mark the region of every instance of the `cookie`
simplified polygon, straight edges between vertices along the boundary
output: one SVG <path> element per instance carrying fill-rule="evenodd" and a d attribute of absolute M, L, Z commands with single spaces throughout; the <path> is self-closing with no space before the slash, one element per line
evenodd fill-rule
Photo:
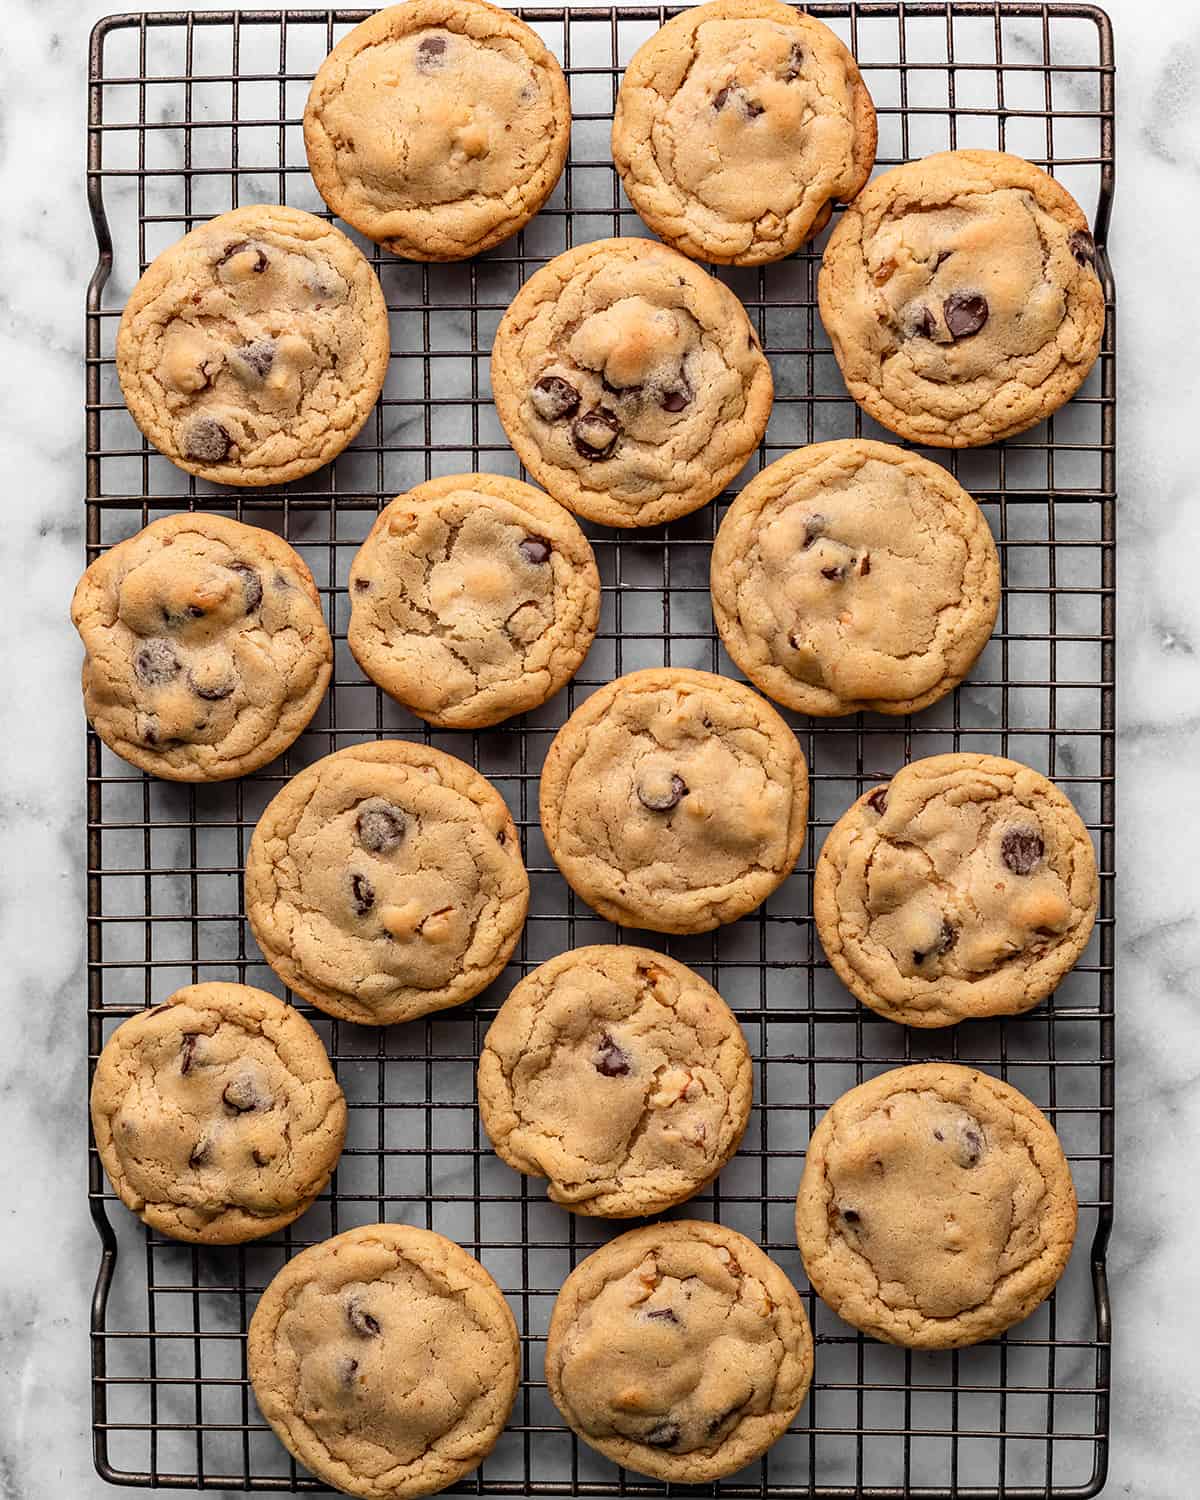
<path fill-rule="evenodd" d="M 702 932 L 735 920 L 764 901 L 792 872 L 805 837 L 808 800 L 807 766 L 795 735 L 770 705 L 744 685 L 708 673 L 678 668 L 653 668 L 623 676 L 592 695 L 562 726 L 546 755 L 540 786 L 540 819 L 550 853 L 571 887 L 606 919 L 619 924 L 675 933 Z"/>
<path fill-rule="evenodd" d="M 530 890 L 514 823 L 502 798 L 484 777 L 456 758 L 427 746 L 392 740 L 359 744 L 320 759 L 291 780 L 267 806 L 252 836 L 246 867 L 246 916 L 267 962 L 288 986 L 333 1016 L 373 1026 L 399 1022 L 464 1002 L 479 993 L 504 967 L 521 933 Z"/>
<path fill-rule="evenodd" d="M 138 282 L 122 316 L 116 343 L 116 369 L 129 411 L 148 440 L 177 466 L 210 481 L 233 486 L 274 486 L 308 475 L 338 455 L 362 428 L 382 388 L 389 358 L 388 314 L 382 291 L 368 262 L 346 236 L 322 219 L 282 204 L 241 207 L 200 225 L 159 255 Z"/>
<path fill-rule="evenodd" d="M 331 673 L 333 650 L 313 576 L 296 552 L 277 535 L 218 515 L 187 512 L 160 519 L 100 555 L 89 566 L 75 590 L 70 614 L 86 649 L 82 678 L 86 712 L 99 736 L 119 757 L 156 776 L 177 781 L 216 781 L 245 775 L 281 755 L 303 731 L 322 701 Z"/>
<path fill-rule="evenodd" d="M 153 1229 L 177 1239 L 202 1244 L 236 1244 L 266 1236 L 290 1224 L 308 1209 L 328 1182 L 342 1148 L 347 1116 L 345 1101 L 317 1032 L 293 1009 L 265 991 L 235 983 L 209 982 L 182 987 L 162 1004 L 124 1021 L 111 1036 L 97 1061 L 91 1093 L 91 1121 L 102 1166 L 121 1201 Z"/>
<path fill-rule="evenodd" d="M 872 100 L 851 54 L 828 26 L 776 0 L 716 0 L 676 15 L 637 50 L 625 72 L 615 108 L 612 152 L 628 198 L 649 227 L 678 250 L 699 260 L 750 265 L 778 260 L 796 250 L 827 224 L 835 200 L 851 200 L 867 182 L 874 162 L 877 130 Z"/>
<path fill-rule="evenodd" d="M 392 696 L 437 727 L 483 728 L 543 704 L 575 674 L 590 648 L 599 618 L 600 582 L 592 549 L 576 522 L 562 507 L 525 483 L 499 475 L 467 474 L 431 480 L 396 498 L 383 510 L 350 567 L 348 645 L 365 673 Z"/>
<path fill-rule="evenodd" d="M 755 684 L 777 702 L 816 717 L 868 711 L 897 715 L 913 713 L 945 696 L 964 678 L 992 634 L 1000 598 L 1000 568 L 994 540 L 979 507 L 944 468 L 899 447 L 863 440 L 843 440 L 804 447 L 764 469 L 742 490 L 722 522 L 712 553 L 711 583 L 714 618 L 730 657 Z"/>
<path fill-rule="evenodd" d="M 875 178 L 846 211 L 828 241 L 819 278 L 819 310 L 849 392 L 871 417 L 914 444 L 956 448 L 990 443 L 1024 431 L 1052 414 L 1075 394 L 1097 358 L 1104 328 L 1104 296 L 1096 270 L 1096 250 L 1085 215 L 1064 187 L 1038 168 L 1016 156 L 981 150 L 957 150 L 906 163 Z"/>
<path fill-rule="evenodd" d="M 549 1198 L 574 1212 L 609 1217 L 646 1216 L 678 1204 L 707 1186 L 738 1149 L 753 1101 L 750 1051 L 733 1013 L 714 989 L 684 965 L 644 948 L 602 945 L 575 949 L 538 967 L 514 988 L 487 1033 L 477 1075 L 481 1122 L 499 1156 L 518 1171 L 549 1179 Z"/>
<path fill-rule="evenodd" d="M 591 1447 L 629 1470 L 671 1482 L 696 1484 L 729 1475 L 759 1457 L 786 1431 L 808 1393 L 813 1367 L 813 1341 L 800 1296 L 782 1270 L 747 1238 L 725 1226 L 681 1219 L 627 1232 L 587 1257 L 568 1277 L 553 1307 L 545 1358 L 548 1391 L 568 1424 Z"/>
<path fill-rule="evenodd" d="M 516 1323 L 498 1286 L 477 1259 L 440 1234 L 406 1225 L 386 1223 L 356 1228 L 314 1246 L 291 1259 L 267 1286 L 251 1319 L 248 1343 L 248 1374 L 260 1409 L 287 1450 L 324 1482 L 348 1494 L 382 1500 L 436 1493 L 474 1471 L 493 1448 L 511 1412 L 519 1378 L 520 1352 Z"/>
<path fill-rule="evenodd" d="M 1012 1086 L 970 1068 L 939 1062 L 896 1068 L 841 1095 L 811 1136 L 796 1207 L 797 1241 L 815 1292 L 846 1322 L 884 1342 L 925 1349 L 962 1347 L 994 1336 L 1028 1316 L 1050 1293 L 1068 1261 L 1076 1230 L 1077 1208 L 1071 1174 L 1056 1133 L 1042 1112 Z"/>
<path fill-rule="evenodd" d="M 492 348 L 491 379 L 498 417 L 523 464 L 551 495 L 577 514 L 614 527 L 649 526 L 674 519 L 705 505 L 740 471 L 764 435 L 772 400 L 772 373 L 744 309 L 733 293 L 679 253 L 646 239 L 608 239 L 582 245 L 557 257 L 529 278 L 501 319 Z"/>
<path fill-rule="evenodd" d="M 964 1019 L 1024 1012 L 1051 993 L 1084 951 L 1095 920 L 1099 889 L 1094 849 L 1088 831 L 1066 795 L 1037 771 L 1013 761 L 975 753 L 950 753 L 913 762 L 857 800 L 830 830 L 816 865 L 813 898 L 815 924 L 826 954 L 839 977 L 864 1004 L 891 1020 L 918 1027 L 948 1026 Z"/>
<path fill-rule="evenodd" d="M 571 129 L 570 98 L 562 69 L 533 30 L 512 14 L 480 0 L 409 0 L 380 11 L 357 26 L 335 47 L 316 74 L 304 115 L 304 138 L 309 166 L 317 188 L 334 213 L 394 254 L 421 261 L 457 260 L 478 254 L 517 233 L 541 207 L 559 179 L 566 159 Z"/>

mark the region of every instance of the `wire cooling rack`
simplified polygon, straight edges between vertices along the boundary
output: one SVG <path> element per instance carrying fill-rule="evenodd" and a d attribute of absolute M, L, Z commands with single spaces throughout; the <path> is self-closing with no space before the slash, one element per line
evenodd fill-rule
<path fill-rule="evenodd" d="M 1107 1470 L 1110 1329 L 1104 1255 L 1112 1215 L 1115 388 L 1112 282 L 1103 248 L 1113 185 L 1113 53 L 1108 18 L 1089 5 L 813 4 L 854 49 L 880 111 L 880 166 L 954 146 L 1005 147 L 1052 169 L 1093 216 L 1110 312 L 1103 353 L 1083 392 L 1045 425 L 1001 446 L 937 457 L 978 497 L 998 539 L 1006 586 L 996 632 L 965 687 L 915 719 L 792 720 L 813 772 L 810 835 L 796 873 L 759 912 L 709 935 L 676 939 L 629 933 L 698 968 L 734 1005 L 755 1054 L 756 1107 L 740 1154 L 686 1214 L 717 1217 L 761 1242 L 804 1290 L 817 1339 L 816 1381 L 794 1427 L 763 1460 L 704 1492 L 735 1497 L 1042 1497 L 1095 1495 Z M 244 1248 L 194 1250 L 147 1231 L 113 1199 L 92 1149 L 89 1198 L 103 1249 L 93 1308 L 93 1422 L 96 1467 L 112 1483 L 238 1491 L 316 1490 L 262 1423 L 247 1385 L 244 1333 L 259 1290 L 297 1249 L 365 1221 L 400 1220 L 441 1230 L 478 1255 L 507 1291 L 523 1334 L 523 1384 L 506 1435 L 459 1494 L 658 1495 L 664 1487 L 618 1470 L 571 1437 L 545 1393 L 542 1352 L 551 1304 L 569 1269 L 618 1226 L 570 1217 L 494 1157 L 477 1121 L 473 1072 L 483 1033 L 508 988 L 535 964 L 573 945 L 620 938 L 571 894 L 547 855 L 537 820 L 537 776 L 552 733 L 590 689 L 629 669 L 668 662 L 736 674 L 714 635 L 707 590 L 708 556 L 724 500 L 665 528 L 620 534 L 589 526 L 604 583 L 601 633 L 576 682 L 543 709 L 490 731 L 433 734 L 364 680 L 345 647 L 348 563 L 381 505 L 417 480 L 455 471 L 519 472 L 489 400 L 488 353 L 498 318 L 526 275 L 570 243 L 644 231 L 621 195 L 607 143 L 620 69 L 670 8 L 520 10 L 565 64 L 575 109 L 571 161 L 550 203 L 522 235 L 471 263 L 426 267 L 371 253 L 390 306 L 393 356 L 383 398 L 357 442 L 326 471 L 274 493 L 220 491 L 186 476 L 144 443 L 121 403 L 112 356 L 118 314 L 146 262 L 197 222 L 240 203 L 279 200 L 323 212 L 305 166 L 300 123 L 309 81 L 324 55 L 364 11 L 254 11 L 110 16 L 94 30 L 90 63 L 88 189 L 101 254 L 87 301 L 87 558 L 170 511 L 202 507 L 279 531 L 303 554 L 320 585 L 337 651 L 333 687 L 321 713 L 283 761 L 238 783 L 192 788 L 142 777 L 88 737 L 88 1039 L 93 1060 L 117 1023 L 185 983 L 225 977 L 279 990 L 243 920 L 243 860 L 257 816 L 287 778 L 319 756 L 364 738 L 394 734 L 434 742 L 483 770 L 504 793 L 520 827 L 533 890 L 529 923 L 510 969 L 477 1003 L 385 1031 L 352 1027 L 311 1012 L 351 1104 L 347 1147 L 329 1193 L 287 1233 Z M 792 1233 L 792 1206 L 809 1131 L 839 1092 L 890 1065 L 948 1055 L 1007 1077 L 1047 1111 L 1064 1141 L 1082 1204 L 1079 1244 L 1055 1296 L 1008 1335 L 962 1352 L 908 1353 L 857 1336 L 809 1294 Z M 902 1030 L 856 1005 L 827 968 L 810 922 L 812 863 L 826 830 L 864 786 L 915 756 L 962 748 L 1011 755 L 1050 774 L 1069 792 L 1097 840 L 1103 881 L 1100 919 L 1084 959 L 1051 1000 L 1028 1015 L 933 1033 Z M 881 432 L 848 399 L 814 308 L 821 242 L 772 267 L 720 273 L 743 299 L 773 362 L 778 395 L 753 469 L 810 440 Z"/>

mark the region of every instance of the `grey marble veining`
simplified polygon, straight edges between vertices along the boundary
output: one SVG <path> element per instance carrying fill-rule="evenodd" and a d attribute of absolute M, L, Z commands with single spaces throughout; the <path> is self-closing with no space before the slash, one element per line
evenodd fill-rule
<path fill-rule="evenodd" d="M 0 443 L 6 479 L 5 545 L 0 551 L 7 689 L 0 701 L 0 944 L 6 960 L 0 1078 L 6 1121 L 0 1248 L 0 1363 L 7 1397 L 0 1423 L 0 1500 L 107 1495 L 90 1464 L 87 1310 L 99 1250 L 85 1204 L 82 723 L 77 684 L 79 649 L 65 612 L 82 558 L 82 304 L 95 255 L 83 189 L 86 34 L 102 0 L 5 0 L 0 45 L 0 162 L 8 209 L 0 253 Z M 1200 214 L 1200 12 L 1186 0 L 1112 0 L 1119 64 L 1118 192 L 1110 244 L 1120 303 L 1120 727 L 1117 1221 L 1109 1261 L 1116 1327 L 1111 1478 L 1106 1494 L 1145 1500 L 1186 1500 L 1200 1485 L 1200 1398 L 1197 1394 L 1195 1143 L 1200 1136 L 1199 900 L 1192 843 L 1200 802 L 1194 764 L 1200 743 L 1200 504 L 1192 368 L 1200 333 L 1192 265 Z M 136 1224 L 125 1215 L 115 1219 L 126 1264 L 145 1254 Z M 113 1316 L 138 1318 L 136 1282 L 117 1278 Z M 235 1327 L 241 1312 L 228 1294 L 210 1294 L 213 1327 Z M 137 275 L 128 255 L 116 263 L 109 304 L 117 306 Z M 190 1258 L 167 1250 L 157 1275 L 187 1281 Z M 227 206 L 217 199 L 198 178 L 192 210 L 202 215 Z M 912 155 L 940 146 L 915 119 L 907 146 Z M 108 195 L 112 217 L 136 210 L 130 185 Z M 397 406 L 388 438 L 402 443 L 414 409 Z M 963 1369 L 992 1380 L 985 1350 L 964 1355 Z M 187 1409 L 167 1392 L 159 1418 L 187 1421 Z M 245 197 L 272 195 L 275 177 L 244 182 Z M 444 313 L 446 339 L 464 338 L 463 313 Z M 985 730 L 989 703 L 982 689 L 967 710 Z M 250 1265 L 269 1275 L 270 1250 L 249 1251 Z M 603 157 L 603 131 L 584 137 L 588 156 Z M 884 121 L 884 148 L 900 151 L 896 123 Z M 153 118 L 170 119 L 171 101 L 147 101 Z M 445 1081 L 469 1098 L 469 1069 Z M 169 131 L 158 166 L 178 165 Z M 1086 1265 L 1077 1253 L 1071 1272 L 1083 1296 Z M 1020 119 L 1013 119 L 1010 147 L 1023 150 Z M 205 1260 L 205 1275 L 220 1280 L 222 1259 Z M 548 1261 L 533 1271 L 548 1286 L 556 1271 Z M 445 300 L 461 300 L 455 281 L 442 279 Z M 610 220 L 597 215 L 595 234 L 611 233 Z M 781 445 L 803 437 L 779 427 Z M 397 464 L 396 487 L 414 477 Z M 446 1191 L 465 1191 L 450 1172 Z"/>

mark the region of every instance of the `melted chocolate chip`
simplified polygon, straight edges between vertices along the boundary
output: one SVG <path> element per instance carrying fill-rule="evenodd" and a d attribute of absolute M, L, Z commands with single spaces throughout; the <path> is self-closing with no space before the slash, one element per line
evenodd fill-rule
<path fill-rule="evenodd" d="M 188 673 L 188 684 L 192 691 L 199 697 L 207 701 L 217 701 L 222 700 L 232 694 L 236 686 L 237 678 L 231 675 L 227 678 L 211 684 L 198 682 L 193 672 Z"/>
<path fill-rule="evenodd" d="M 356 821 L 357 836 L 362 846 L 370 852 L 378 854 L 388 854 L 395 850 L 403 840 L 406 830 L 406 819 L 399 809 L 386 804 L 362 807 Z"/>
<path fill-rule="evenodd" d="M 239 1114 L 270 1107 L 270 1099 L 260 1091 L 253 1079 L 248 1075 L 244 1074 L 230 1081 L 222 1092 L 222 1099 L 226 1106 Z"/>
<path fill-rule="evenodd" d="M 867 798 L 867 805 L 873 809 L 877 814 L 882 815 L 886 812 L 887 804 L 887 786 L 874 789 Z"/>
<path fill-rule="evenodd" d="M 851 1208 L 838 1209 L 843 1222 L 853 1227 L 858 1226 L 861 1222 L 861 1216 L 858 1211 Z"/>
<path fill-rule="evenodd" d="M 711 1419 L 707 1427 L 707 1434 L 709 1438 L 715 1437 L 720 1430 L 745 1407 L 746 1402 L 739 1402 Z"/>
<path fill-rule="evenodd" d="M 134 653 L 134 670 L 139 680 L 149 686 L 160 686 L 174 679 L 179 673 L 180 663 L 172 643 L 160 638 L 146 640 Z"/>
<path fill-rule="evenodd" d="M 595 1069 L 606 1077 L 618 1077 L 628 1075 L 631 1071 L 631 1060 L 628 1054 L 613 1038 L 609 1033 L 604 1032 L 601 1036 L 594 1062 Z"/>
<path fill-rule="evenodd" d="M 375 903 L 375 893 L 374 888 L 368 879 L 361 874 L 355 873 L 350 877 L 351 892 L 356 914 L 363 917 L 371 910 Z"/>
<path fill-rule="evenodd" d="M 661 1421 L 642 1439 L 646 1445 L 656 1448 L 670 1448 L 678 1442 L 681 1435 L 681 1429 L 678 1423 L 671 1421 Z"/>
<path fill-rule="evenodd" d="M 1069 241 L 1069 246 L 1073 256 L 1081 266 L 1096 266 L 1096 249 L 1094 239 L 1089 232 L 1081 230 L 1072 231 Z"/>
<path fill-rule="evenodd" d="M 943 917 L 941 925 L 937 939 L 931 947 L 925 950 L 913 950 L 913 962 L 919 965 L 931 956 L 940 956 L 949 951 L 956 944 L 958 937 L 958 931 L 948 919 Z"/>
<path fill-rule="evenodd" d="M 756 101 L 745 99 L 742 103 L 743 111 L 747 119 L 754 119 L 761 115 L 765 112 L 765 107 L 760 104 Z"/>
<path fill-rule="evenodd" d="M 868 576 L 871 568 L 869 553 L 864 553 L 859 562 L 858 569 L 859 576 Z"/>
<path fill-rule="evenodd" d="M 545 564 L 549 559 L 553 550 L 551 544 L 546 538 L 530 534 L 521 540 L 518 544 L 518 551 L 525 560 L 531 564 L 538 565 Z"/>
<path fill-rule="evenodd" d="M 637 796 L 642 805 L 649 810 L 658 812 L 667 811 L 675 807 L 681 799 L 689 793 L 689 789 L 685 781 L 677 774 L 672 774 L 669 783 L 656 783 L 650 786 L 640 782 L 637 787 Z"/>
<path fill-rule="evenodd" d="M 719 112 L 733 102 L 739 105 L 745 118 L 752 119 L 764 114 L 764 107 L 756 101 L 749 99 L 738 85 L 732 84 L 723 87 L 713 98 L 713 108 Z"/>
<path fill-rule="evenodd" d="M 370 580 L 361 577 L 354 580 L 354 587 L 357 592 L 364 592 L 370 589 L 372 585 Z"/>
<path fill-rule="evenodd" d="M 582 457 L 592 460 L 606 459 L 611 455 L 622 429 L 616 415 L 603 407 L 577 417 L 572 426 L 572 435 L 575 449 Z"/>
<path fill-rule="evenodd" d="M 804 52 L 799 43 L 792 43 L 788 59 L 782 77 L 784 82 L 793 81 L 801 75 L 804 58 Z"/>
<path fill-rule="evenodd" d="M 921 337 L 932 339 L 936 331 L 936 320 L 934 315 L 928 307 L 922 307 L 912 322 L 911 337 Z"/>
<path fill-rule="evenodd" d="M 845 578 L 847 571 L 847 565 L 844 563 L 830 564 L 821 568 L 821 576 L 830 581 L 836 582 L 841 581 Z"/>
<path fill-rule="evenodd" d="M 578 390 L 566 380 L 557 376 L 547 375 L 540 378 L 530 389 L 530 401 L 536 413 L 545 421 L 554 422 L 574 415 L 580 407 L 580 395 Z"/>
<path fill-rule="evenodd" d="M 217 263 L 218 267 L 224 264 L 236 255 L 249 251 L 254 251 L 256 258 L 255 263 L 251 269 L 254 274 L 262 274 L 268 268 L 269 260 L 262 247 L 244 240 L 228 245 Z"/>
<path fill-rule="evenodd" d="M 984 1144 L 980 1131 L 970 1126 L 964 1126 L 960 1133 L 957 1156 L 960 1165 L 969 1169 L 975 1167 L 983 1156 Z"/>
<path fill-rule="evenodd" d="M 211 1159 L 212 1151 L 211 1142 L 207 1139 L 201 1139 L 191 1150 L 188 1163 L 190 1167 L 197 1168 L 208 1163 Z"/>
<path fill-rule="evenodd" d="M 191 423 L 183 436 L 182 449 L 184 457 L 196 462 L 215 463 L 224 459 L 229 452 L 230 440 L 228 432 L 216 419 L 208 416 L 199 416 Z"/>
<path fill-rule="evenodd" d="M 1044 842 L 1039 831 L 1030 825 L 1014 825 L 1004 832 L 1001 843 L 1001 853 L 1004 863 L 1013 873 L 1024 876 L 1030 874 L 1044 858 Z"/>
<path fill-rule="evenodd" d="M 181 1074 L 187 1075 L 195 1064 L 194 1056 L 198 1040 L 199 1033 L 188 1033 L 183 1036 L 181 1048 L 180 1067 Z"/>
<path fill-rule="evenodd" d="M 964 338 L 976 334 L 987 323 L 989 310 L 986 298 L 982 294 L 962 293 L 956 292 L 947 297 L 943 304 L 943 312 L 948 330 L 955 339 Z"/>
<path fill-rule="evenodd" d="M 338 1360 L 337 1371 L 339 1382 L 346 1389 L 352 1388 L 359 1366 L 359 1361 L 349 1357 Z"/>
<path fill-rule="evenodd" d="M 346 1305 L 346 1313 L 348 1322 L 353 1330 L 362 1337 L 378 1337 L 381 1333 L 381 1326 L 377 1319 L 363 1309 L 361 1304 L 357 1298 L 351 1298 Z"/>
<path fill-rule="evenodd" d="M 230 570 L 238 574 L 242 582 L 244 597 L 244 606 L 247 613 L 252 613 L 262 602 L 263 590 L 261 578 L 257 570 L 245 563 L 234 563 L 230 565 Z"/>
<path fill-rule="evenodd" d="M 244 346 L 237 351 L 239 359 L 256 375 L 261 379 L 265 379 L 273 365 L 276 349 L 275 343 L 271 340 L 258 340 Z"/>
<path fill-rule="evenodd" d="M 717 111 L 722 110 L 727 104 L 734 91 L 733 86 L 727 85 L 720 89 L 714 97 L 712 102 L 713 108 Z"/>
<path fill-rule="evenodd" d="M 662 409 L 672 414 L 676 414 L 682 411 L 692 402 L 694 394 L 690 385 L 681 369 L 676 385 L 663 391 L 660 396 L 659 403 Z"/>
<path fill-rule="evenodd" d="M 805 519 L 805 531 L 803 545 L 805 550 L 811 548 L 818 539 L 826 534 L 829 522 L 826 517 L 819 513 L 813 513 Z"/>
<path fill-rule="evenodd" d="M 443 65 L 447 46 L 446 39 L 441 36 L 435 35 L 423 38 L 417 47 L 416 60 L 418 68 L 426 70 Z"/>
<path fill-rule="evenodd" d="M 673 1309 L 669 1308 L 650 1309 L 645 1315 L 647 1321 L 663 1321 L 678 1325 L 681 1321 Z"/>

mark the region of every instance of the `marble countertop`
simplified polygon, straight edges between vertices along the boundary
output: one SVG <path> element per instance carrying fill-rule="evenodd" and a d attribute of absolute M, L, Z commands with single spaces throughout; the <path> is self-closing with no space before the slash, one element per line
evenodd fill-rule
<path fill-rule="evenodd" d="M 86 41 L 91 21 L 111 8 L 100 0 L 5 0 L 0 50 L 0 149 L 7 215 L 0 251 L 0 443 L 7 486 L 5 544 L 0 553 L 7 689 L 0 701 L 4 770 L 0 807 L 0 950 L 5 954 L 5 1045 L 0 1053 L 6 1148 L 0 1161 L 0 1358 L 6 1398 L 0 1424 L 1 1500 L 109 1495 L 91 1467 L 89 1421 L 88 1305 L 98 1254 L 84 1194 L 82 724 L 76 678 L 80 651 L 65 614 L 82 556 L 82 306 L 95 254 L 83 190 Z M 1189 432 L 1196 423 L 1192 364 L 1200 338 L 1194 262 L 1200 222 L 1200 10 L 1189 0 L 1109 0 L 1117 38 L 1119 104 L 1118 183 L 1110 246 L 1120 297 L 1120 764 L 1117 1216 L 1109 1263 L 1116 1324 L 1111 1479 L 1105 1495 L 1167 1500 L 1194 1495 L 1200 1470 L 1199 1315 L 1195 1293 L 1196 1142 L 1200 1137 L 1200 899 L 1191 837 L 1200 815 L 1200 613 L 1200 482 Z"/>

